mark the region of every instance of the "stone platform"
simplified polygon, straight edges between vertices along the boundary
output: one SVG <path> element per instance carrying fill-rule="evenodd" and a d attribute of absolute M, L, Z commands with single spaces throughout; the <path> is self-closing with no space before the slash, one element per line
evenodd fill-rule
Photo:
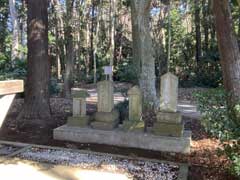
<path fill-rule="evenodd" d="M 175 137 L 157 136 L 150 134 L 146 133 L 130 132 L 124 132 L 118 129 L 110 131 L 100 130 L 88 128 L 72 127 L 64 125 L 53 130 L 53 135 L 54 139 L 59 140 L 69 141 L 83 143 L 89 143 L 100 144 L 111 145 L 121 147 L 136 148 L 148 150 L 161 151 L 167 152 L 184 153 L 190 153 L 191 131 L 184 131 L 183 136 L 181 137 Z"/>

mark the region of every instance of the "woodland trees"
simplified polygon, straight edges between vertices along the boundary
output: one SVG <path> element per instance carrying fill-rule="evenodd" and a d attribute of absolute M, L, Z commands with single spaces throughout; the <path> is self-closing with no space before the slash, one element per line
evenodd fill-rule
<path fill-rule="evenodd" d="M 219 46 L 221 62 L 223 73 L 224 86 L 226 90 L 229 94 L 230 95 L 228 104 L 229 102 L 230 109 L 234 109 L 236 105 L 240 103 L 240 54 L 239 47 L 235 33 L 233 25 L 231 12 L 228 0 L 221 0 L 223 1 L 214 0 L 213 3 L 213 9 L 215 20 L 216 29 L 218 41 L 218 46 Z M 235 119 L 238 118 L 240 122 L 240 116 L 239 114 L 235 114 Z"/>
<path fill-rule="evenodd" d="M 47 13 L 49 21 L 47 36 L 49 42 L 48 51 L 50 66 L 50 74 L 46 73 L 51 79 L 50 90 L 56 92 L 58 88 L 56 81 L 64 84 L 64 91 L 65 97 L 70 97 L 70 90 L 72 86 L 84 83 L 94 83 L 105 78 L 102 67 L 108 65 L 114 65 L 113 80 L 129 82 L 140 85 L 144 95 L 145 102 L 153 105 L 157 98 L 160 76 L 168 70 L 176 74 L 179 78 L 181 87 L 220 87 L 223 83 L 222 78 L 227 79 L 229 75 L 233 79 L 237 74 L 230 75 L 226 73 L 231 68 L 237 68 L 236 61 L 230 60 L 229 54 L 235 54 L 237 44 L 240 39 L 240 28 L 239 7 L 234 0 L 229 3 L 228 14 L 232 16 L 231 28 L 233 33 L 228 33 L 224 29 L 230 30 L 226 25 L 219 33 L 220 22 L 231 23 L 218 14 L 222 13 L 219 9 L 216 13 L 212 7 L 216 7 L 211 0 L 192 1 L 188 0 L 171 1 L 171 7 L 168 0 L 157 1 L 153 0 L 136 1 L 122 0 L 52 0 L 47 3 Z M 26 0 L 2 0 L 0 8 L 0 79 L 13 78 L 26 78 L 27 49 L 25 37 L 26 37 Z M 18 54 L 21 54 L 12 67 L 15 37 L 19 38 Z M 221 44 L 226 44 L 222 37 L 226 32 L 231 40 L 234 36 L 235 42 L 224 50 Z M 17 19 L 18 27 L 9 26 L 8 20 Z M 234 53 L 224 53 L 230 51 L 230 46 L 235 48 Z M 218 25 L 214 25 L 214 16 L 217 17 Z M 221 68 L 220 59 L 224 62 Z M 17 28 L 18 35 L 14 36 Z M 232 81 L 223 80 L 228 83 Z M 9 9 L 14 9 L 10 13 Z M 217 30 L 218 42 L 216 37 Z M 231 87 L 226 89 L 235 89 Z M 218 51 L 217 41 L 219 45 Z"/>

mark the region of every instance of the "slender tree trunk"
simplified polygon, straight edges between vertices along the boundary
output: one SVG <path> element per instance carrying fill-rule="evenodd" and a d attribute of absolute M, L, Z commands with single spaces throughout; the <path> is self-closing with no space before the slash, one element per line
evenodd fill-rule
<path fill-rule="evenodd" d="M 74 60 L 73 39 L 72 24 L 71 24 L 73 16 L 73 8 L 74 0 L 66 0 L 67 13 L 66 18 L 65 38 L 66 43 L 65 48 L 66 46 L 66 64 L 64 80 L 64 94 L 66 98 L 70 98 L 71 96 L 71 89 L 73 85 L 73 72 Z"/>
<path fill-rule="evenodd" d="M 204 36 L 204 49 L 206 54 L 208 52 L 209 38 L 209 29 L 208 25 L 209 21 L 208 18 L 209 20 L 209 12 L 208 14 L 209 10 L 208 11 L 209 7 L 209 0 L 207 0 L 207 6 L 206 4 L 206 0 L 203 0 L 202 3 L 202 8 L 203 20 Z"/>
<path fill-rule="evenodd" d="M 240 54 L 238 45 L 236 37 L 234 33 L 232 18 L 229 4 L 228 0 L 214 0 L 213 3 L 213 11 L 215 19 L 216 31 L 217 33 L 218 45 L 220 53 L 222 68 L 223 72 L 224 86 L 226 90 L 230 95 L 229 99 L 228 100 L 228 104 L 230 109 L 234 108 L 234 106 L 240 102 Z M 240 117 L 238 113 L 238 121 L 240 124 Z"/>
<path fill-rule="evenodd" d="M 145 105 L 155 106 L 157 101 L 155 83 L 156 85 L 155 66 L 155 60 L 153 56 L 153 51 L 152 42 L 149 25 L 150 13 L 151 0 L 132 0 L 131 3 L 132 22 L 133 50 L 133 56 L 136 66 L 139 78 L 139 83 L 141 90 L 143 94 L 143 98 Z"/>
<path fill-rule="evenodd" d="M 48 56 L 48 13 L 47 15 L 48 1 L 46 0 L 28 0 L 27 6 L 28 8 L 27 17 L 28 15 L 27 24 L 27 28 L 28 54 L 27 68 L 28 67 L 25 95 L 25 100 L 23 108 L 20 114 L 19 113 L 18 120 L 24 120 L 18 123 L 22 126 L 28 124 L 33 124 L 41 126 L 45 126 L 48 122 L 51 115 L 50 111 L 49 94 L 50 63 Z"/>
<path fill-rule="evenodd" d="M 13 66 L 14 65 L 14 61 L 17 57 L 18 58 L 19 42 L 19 28 L 20 30 L 18 20 L 18 14 L 16 10 L 16 5 L 15 0 L 9 0 L 9 6 L 10 12 L 12 23 L 13 36 L 12 41 L 11 60 L 12 58 L 13 62 Z"/>
<path fill-rule="evenodd" d="M 200 18 L 200 1 L 198 0 L 194 0 L 195 12 L 195 30 L 196 36 L 195 34 L 196 44 L 196 54 L 195 52 L 196 61 L 198 62 L 200 61 L 201 53 L 201 33 Z"/>
<path fill-rule="evenodd" d="M 110 46 L 109 51 L 110 59 L 110 63 L 109 65 L 113 67 L 114 63 L 114 58 L 115 42 L 115 14 L 116 4 L 115 0 L 110 0 L 111 5 L 110 6 L 110 14 L 109 12 L 110 18 Z M 113 81 L 113 74 L 110 74 L 109 77 L 110 81 Z"/>

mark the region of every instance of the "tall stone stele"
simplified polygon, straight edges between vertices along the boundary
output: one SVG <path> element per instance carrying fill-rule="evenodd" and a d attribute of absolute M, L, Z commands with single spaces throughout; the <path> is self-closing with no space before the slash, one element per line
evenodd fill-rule
<path fill-rule="evenodd" d="M 106 80 L 104 81 L 98 82 L 97 87 L 98 100 L 97 105 L 97 111 L 94 116 L 94 122 L 91 123 L 92 128 L 104 130 L 111 130 L 118 126 L 119 118 L 119 112 L 116 110 L 114 110 L 114 95 L 113 82 Z"/>
<path fill-rule="evenodd" d="M 177 111 L 178 88 L 178 77 L 169 72 L 168 72 L 161 77 L 160 99 L 160 110 L 157 114 L 157 120 L 154 124 L 152 131 L 155 135 L 168 136 L 172 136 L 179 137 L 183 135 L 183 131 L 184 127 L 182 122 L 182 118 L 181 114 Z"/>
<path fill-rule="evenodd" d="M 132 121 L 137 121 L 141 120 L 142 114 L 142 94 L 140 88 L 137 86 L 135 86 L 130 89 L 129 89 L 128 93 L 129 101 L 129 120 Z"/>
<path fill-rule="evenodd" d="M 128 90 L 129 108 L 129 115 L 128 120 L 124 120 L 122 128 L 125 131 L 142 132 L 144 131 L 144 122 L 142 119 L 142 93 L 139 87 L 137 86 L 135 86 Z"/>
<path fill-rule="evenodd" d="M 73 104 L 72 108 L 73 116 L 68 118 L 68 120 L 67 124 L 70 126 L 78 126 L 82 127 L 83 126 L 87 126 L 89 122 L 89 116 L 86 115 L 86 98 L 90 96 L 89 95 L 86 90 L 84 90 L 77 88 L 72 88 L 72 92 Z"/>

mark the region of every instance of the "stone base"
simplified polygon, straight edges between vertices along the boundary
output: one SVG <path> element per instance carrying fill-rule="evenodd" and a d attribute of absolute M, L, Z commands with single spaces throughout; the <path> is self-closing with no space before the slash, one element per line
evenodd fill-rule
<path fill-rule="evenodd" d="M 120 147 L 137 148 L 149 150 L 168 152 L 183 153 L 190 153 L 191 132 L 185 130 L 182 137 L 171 137 L 157 136 L 150 134 L 139 133 L 131 132 L 123 132 L 118 130 L 110 131 L 105 131 L 88 128 L 70 127 L 65 125 L 58 128 L 54 129 L 53 135 L 54 139 L 59 140 L 76 142 L 85 143 L 104 144 L 108 145 L 112 145 Z"/>
<path fill-rule="evenodd" d="M 111 111 L 113 112 L 96 112 L 94 115 L 94 120 L 100 122 L 106 122 L 106 123 L 110 122 L 110 123 L 118 120 L 119 118 L 119 112 L 116 110 Z"/>
<path fill-rule="evenodd" d="M 152 133 L 156 135 L 162 136 L 166 136 L 181 137 L 183 134 L 184 125 L 182 123 L 180 124 L 161 123 L 157 122 L 157 124 L 156 122 L 152 128 Z"/>
<path fill-rule="evenodd" d="M 88 126 L 90 119 L 90 117 L 88 116 L 80 117 L 82 116 L 76 116 L 72 117 L 68 117 L 67 124 L 68 126 L 72 126 L 83 127 Z"/>
<path fill-rule="evenodd" d="M 144 132 L 144 122 L 139 120 L 140 121 L 136 121 L 126 120 L 123 122 L 122 128 L 121 128 L 123 131 L 130 132 L 128 131 L 133 132 Z"/>
<path fill-rule="evenodd" d="M 182 121 L 182 117 L 180 113 L 178 112 L 174 113 L 170 112 L 157 112 L 157 122 L 166 123 L 171 123 L 180 124 Z"/>
<path fill-rule="evenodd" d="M 106 130 L 112 130 L 118 126 L 119 121 L 109 122 L 102 122 L 96 121 L 91 123 L 91 127 L 95 129 Z"/>

